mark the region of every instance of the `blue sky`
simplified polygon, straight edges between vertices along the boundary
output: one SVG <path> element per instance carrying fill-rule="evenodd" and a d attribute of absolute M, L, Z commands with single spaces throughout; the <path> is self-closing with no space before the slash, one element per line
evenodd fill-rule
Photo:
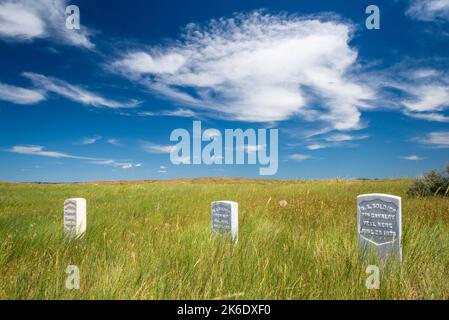
<path fill-rule="evenodd" d="M 279 128 L 279 171 L 271 178 L 377 178 L 414 177 L 432 169 L 443 169 L 449 158 L 449 0 L 345 1 L 238 1 L 234 0 L 218 1 L 126 1 L 0 0 L 0 181 L 76 181 L 142 179 L 167 179 L 187 177 L 259 177 L 259 165 L 172 165 L 169 158 L 170 134 L 176 128 L 192 129 L 192 120 L 201 120 L 204 129 Z M 65 27 L 65 7 L 71 4 L 78 5 L 81 17 L 81 30 L 70 30 Z M 380 8 L 380 30 L 367 30 L 365 8 L 373 3 Z"/>

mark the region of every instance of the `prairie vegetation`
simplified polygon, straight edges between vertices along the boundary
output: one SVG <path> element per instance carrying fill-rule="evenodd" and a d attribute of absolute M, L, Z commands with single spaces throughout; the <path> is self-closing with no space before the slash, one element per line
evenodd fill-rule
<path fill-rule="evenodd" d="M 204 179 L 167 182 L 137 182 L 45 185 L 37 184 L 0 184 L 0 299 L 317 299 L 449 299 L 449 197 L 410 197 L 406 192 L 414 182 L 410 179 L 367 181 L 345 180 L 297 181 L 235 180 L 211 180 Z M 358 255 L 356 228 L 356 196 L 367 193 L 387 193 L 401 196 L 403 200 L 403 261 L 400 267 L 391 263 L 382 269 L 380 290 L 368 290 L 365 286 L 367 265 L 377 263 L 375 258 L 364 260 Z M 239 243 L 235 246 L 212 236 L 210 230 L 210 203 L 217 200 L 231 200 L 239 203 Z M 87 198 L 87 232 L 84 238 L 69 242 L 63 236 L 63 201 L 74 196 Z M 81 290 L 67 290 L 65 286 L 67 265 L 77 265 L 80 270 Z"/>

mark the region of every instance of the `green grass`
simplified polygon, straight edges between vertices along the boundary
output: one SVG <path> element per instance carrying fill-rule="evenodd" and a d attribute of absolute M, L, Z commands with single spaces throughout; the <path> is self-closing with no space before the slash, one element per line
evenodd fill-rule
<path fill-rule="evenodd" d="M 0 184 L 0 299 L 331 299 L 449 299 L 449 200 L 437 197 L 411 198 L 404 195 L 412 180 L 364 181 L 278 181 L 234 180 L 224 181 L 201 180 L 195 181 L 58 185 L 16 184 Z M 390 265 L 382 269 L 381 290 L 366 290 L 366 266 L 376 263 L 375 259 L 364 260 L 358 255 L 356 232 L 356 195 L 373 192 L 394 194 L 403 197 L 403 261 L 401 266 Z M 210 203 L 217 200 L 231 200 L 239 203 L 239 244 L 234 246 L 212 236 L 210 230 Z M 63 201 L 72 197 L 87 198 L 88 212 L 87 232 L 84 238 L 70 242 L 63 239 Z M 65 289 L 67 265 L 78 265 L 81 273 L 81 290 Z M 287 200 L 288 206 L 280 207 L 279 200 Z"/>

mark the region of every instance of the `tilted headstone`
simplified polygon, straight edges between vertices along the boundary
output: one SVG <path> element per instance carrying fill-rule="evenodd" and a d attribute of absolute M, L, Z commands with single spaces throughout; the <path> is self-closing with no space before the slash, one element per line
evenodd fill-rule
<path fill-rule="evenodd" d="M 396 196 L 384 194 L 366 194 L 357 197 L 357 212 L 358 238 L 360 247 L 365 251 L 371 250 L 375 250 L 384 261 L 393 253 L 401 260 L 402 254 L 401 240 L 402 230 L 402 213 L 401 198 Z"/>
<path fill-rule="evenodd" d="M 211 203 L 211 224 L 212 232 L 218 234 L 226 235 L 230 237 L 234 243 L 238 243 L 238 203 L 229 201 L 219 201 Z"/>
<path fill-rule="evenodd" d="M 81 236 L 85 233 L 86 229 L 86 200 L 82 198 L 74 198 L 65 200 L 64 205 L 64 234 L 70 238 L 76 238 Z"/>

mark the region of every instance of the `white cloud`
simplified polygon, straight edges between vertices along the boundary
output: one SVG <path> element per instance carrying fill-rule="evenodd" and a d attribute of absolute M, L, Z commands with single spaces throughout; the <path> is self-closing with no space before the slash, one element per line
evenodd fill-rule
<path fill-rule="evenodd" d="M 334 18 L 313 17 L 303 18 L 292 15 L 271 15 L 258 12 L 248 14 L 241 14 L 229 19 L 214 20 L 204 27 L 196 24 L 189 24 L 182 39 L 174 44 L 142 51 L 129 52 L 113 64 L 114 69 L 145 85 L 154 92 L 185 105 L 202 109 L 227 119 L 251 122 L 268 122 L 285 120 L 297 116 L 309 121 L 319 121 L 331 124 L 333 128 L 343 130 L 358 128 L 360 124 L 360 109 L 367 107 L 366 100 L 373 98 L 373 92 L 358 81 L 353 69 L 357 62 L 357 50 L 349 46 L 353 26 Z"/>
<path fill-rule="evenodd" d="M 143 52 L 132 52 L 127 55 L 122 61 L 117 62 L 117 67 L 126 69 L 131 72 L 136 73 L 156 73 L 154 74 L 172 73 L 176 72 L 185 62 L 185 57 L 182 55 L 174 53 L 171 53 L 154 57 L 147 53 Z"/>
<path fill-rule="evenodd" d="M 344 147 L 354 147 L 358 145 L 349 142 L 357 140 L 361 140 L 365 139 L 369 137 L 369 135 L 363 134 L 355 135 L 357 134 L 336 133 L 329 135 L 326 129 L 325 131 L 321 131 L 310 134 L 310 133 L 303 137 L 302 138 L 303 142 L 291 143 L 287 144 L 287 146 L 292 148 L 301 146 L 305 146 L 306 149 L 313 151 L 327 148 Z"/>
<path fill-rule="evenodd" d="M 415 139 L 417 141 L 425 145 L 426 145 L 437 148 L 449 148 L 449 131 L 440 131 L 438 132 L 432 132 L 428 134 L 424 137 Z"/>
<path fill-rule="evenodd" d="M 168 171 L 166 166 L 161 165 L 159 168 L 158 173 L 167 173 Z"/>
<path fill-rule="evenodd" d="M 96 160 L 90 161 L 90 163 L 95 164 L 103 165 L 107 165 L 111 166 L 115 168 L 130 169 L 135 167 L 139 167 L 142 165 L 140 164 L 135 164 L 128 162 L 122 162 L 114 160 L 109 160 L 111 159 L 107 160 Z"/>
<path fill-rule="evenodd" d="M 87 145 L 94 144 L 98 141 L 102 139 L 102 137 L 100 136 L 95 136 L 93 137 L 87 137 L 83 138 L 80 142 L 80 144 Z"/>
<path fill-rule="evenodd" d="M 250 154 L 256 153 L 266 149 L 266 145 L 252 144 L 244 144 L 236 146 L 233 148 L 225 148 L 226 151 L 233 152 L 234 150 L 238 152 L 244 152 Z M 221 133 L 217 130 L 211 130 L 209 131 L 205 131 L 206 133 L 203 137 L 207 140 L 211 140 L 211 138 L 216 137 L 220 137 Z M 220 157 L 215 156 L 212 158 L 216 159 L 220 159 Z"/>
<path fill-rule="evenodd" d="M 411 161 L 420 161 L 424 159 L 424 158 L 414 155 L 409 155 L 411 156 L 407 156 L 401 157 L 401 159 Z"/>
<path fill-rule="evenodd" d="M 369 137 L 368 135 L 359 135 L 341 134 L 336 134 L 326 138 L 325 140 L 331 142 L 340 142 L 357 140 L 361 140 L 365 139 Z"/>
<path fill-rule="evenodd" d="M 406 14 L 415 19 L 425 21 L 449 21 L 449 0 L 412 0 L 406 12 Z"/>
<path fill-rule="evenodd" d="M 410 117 L 422 120 L 432 121 L 439 122 L 449 122 L 449 117 L 439 113 L 419 113 L 407 112 L 407 111 L 403 113 Z"/>
<path fill-rule="evenodd" d="M 45 28 L 45 24 L 43 20 L 31 11 L 27 9 L 27 7 L 20 3 L 10 2 L 0 3 L 0 36 L 17 38 L 25 40 L 44 36 Z"/>
<path fill-rule="evenodd" d="M 288 157 L 291 159 L 297 161 L 301 161 L 306 160 L 312 158 L 311 156 L 302 154 L 293 154 Z"/>
<path fill-rule="evenodd" d="M 433 77 L 441 75 L 439 74 L 441 73 L 437 70 L 430 68 L 425 68 L 421 69 L 413 70 L 411 74 L 413 78 L 418 79 Z"/>
<path fill-rule="evenodd" d="M 21 74 L 32 81 L 35 87 L 34 89 L 28 89 L 6 84 L 0 82 L 0 100 L 8 101 L 17 104 L 36 104 L 46 99 L 46 94 L 49 92 L 54 93 L 76 102 L 86 105 L 90 105 L 95 107 L 120 108 L 138 108 L 141 102 L 136 100 L 125 101 L 123 102 L 107 99 L 98 94 L 89 91 L 79 86 L 73 85 L 62 80 L 30 72 L 26 72 Z"/>
<path fill-rule="evenodd" d="M 196 113 L 188 109 L 178 109 L 171 111 L 171 110 L 155 112 L 148 111 L 146 112 L 139 112 L 138 115 L 143 116 L 158 116 L 177 117 L 195 117 Z"/>
<path fill-rule="evenodd" d="M 17 104 L 25 104 L 23 105 L 35 104 L 45 99 L 45 95 L 39 90 L 35 90 L 18 87 L 1 83 L 0 84 L 0 100 L 11 102 Z"/>
<path fill-rule="evenodd" d="M 196 116 L 196 113 L 191 110 L 187 109 L 176 109 L 178 110 L 170 111 L 163 112 L 162 115 L 176 117 L 192 117 Z"/>
<path fill-rule="evenodd" d="M 42 146 L 13 146 L 12 148 L 8 150 L 9 152 L 28 155 L 42 156 L 46 157 L 59 158 L 66 158 L 83 159 L 92 160 L 92 158 L 75 156 L 65 153 L 54 151 L 44 151 L 44 147 Z"/>
<path fill-rule="evenodd" d="M 0 38 L 16 41 L 28 41 L 39 38 L 47 38 L 63 44 L 71 45 L 90 49 L 94 48 L 94 44 L 90 41 L 90 31 L 83 25 L 80 30 L 71 30 L 67 29 L 65 23 L 66 19 L 65 8 L 69 5 L 67 1 L 63 0 L 0 0 Z"/>
<path fill-rule="evenodd" d="M 169 153 L 176 147 L 173 145 L 162 145 L 156 144 L 149 142 L 143 142 L 142 144 L 143 150 L 150 153 L 161 154 L 165 153 Z"/>
<path fill-rule="evenodd" d="M 407 100 L 403 101 L 404 106 L 409 110 L 415 112 L 437 111 L 447 107 L 449 107 L 449 86 L 443 85 L 432 84 L 428 85 L 423 85 L 413 89 L 412 94 L 416 97 L 412 100 Z"/>
<path fill-rule="evenodd" d="M 141 166 L 141 164 L 135 164 L 128 162 L 123 162 L 110 159 L 104 159 L 74 155 L 62 152 L 56 151 L 46 151 L 43 146 L 22 146 L 18 145 L 11 148 L 7 150 L 9 152 L 26 155 L 40 156 L 44 157 L 57 158 L 64 158 L 73 159 L 86 160 L 90 163 L 94 164 L 107 165 L 114 167 L 119 167 L 123 169 L 128 169 Z"/>
<path fill-rule="evenodd" d="M 121 145 L 119 140 L 114 138 L 111 138 L 107 140 L 108 143 L 112 145 L 119 146 Z"/>
<path fill-rule="evenodd" d="M 246 144 L 243 146 L 243 150 L 247 153 L 256 153 L 266 149 L 266 145 L 258 145 Z M 237 151 L 241 151 L 242 149 L 242 147 L 240 147 L 236 148 Z"/>
<path fill-rule="evenodd" d="M 36 87 L 44 91 L 55 93 L 73 101 L 86 105 L 90 105 L 95 107 L 120 108 L 131 108 L 138 107 L 140 103 L 139 101 L 133 100 L 126 102 L 120 102 L 107 99 L 97 94 L 88 91 L 78 86 L 70 84 L 62 80 L 30 72 L 27 72 L 22 75 L 31 80 Z"/>
<path fill-rule="evenodd" d="M 442 59 L 419 60 L 405 59 L 404 61 L 393 67 L 370 77 L 377 80 L 378 93 L 381 98 L 378 104 L 387 105 L 390 109 L 391 107 L 401 109 L 405 115 L 414 118 L 430 121 L 447 122 L 447 118 L 442 112 L 449 108 L 449 61 Z M 424 67 L 427 65 L 432 65 L 432 67 Z M 389 89 L 394 89 L 392 93 Z"/>
<path fill-rule="evenodd" d="M 327 147 L 327 145 L 321 144 L 310 144 L 312 145 L 308 145 L 306 148 L 309 150 L 317 150 L 322 149 Z"/>

